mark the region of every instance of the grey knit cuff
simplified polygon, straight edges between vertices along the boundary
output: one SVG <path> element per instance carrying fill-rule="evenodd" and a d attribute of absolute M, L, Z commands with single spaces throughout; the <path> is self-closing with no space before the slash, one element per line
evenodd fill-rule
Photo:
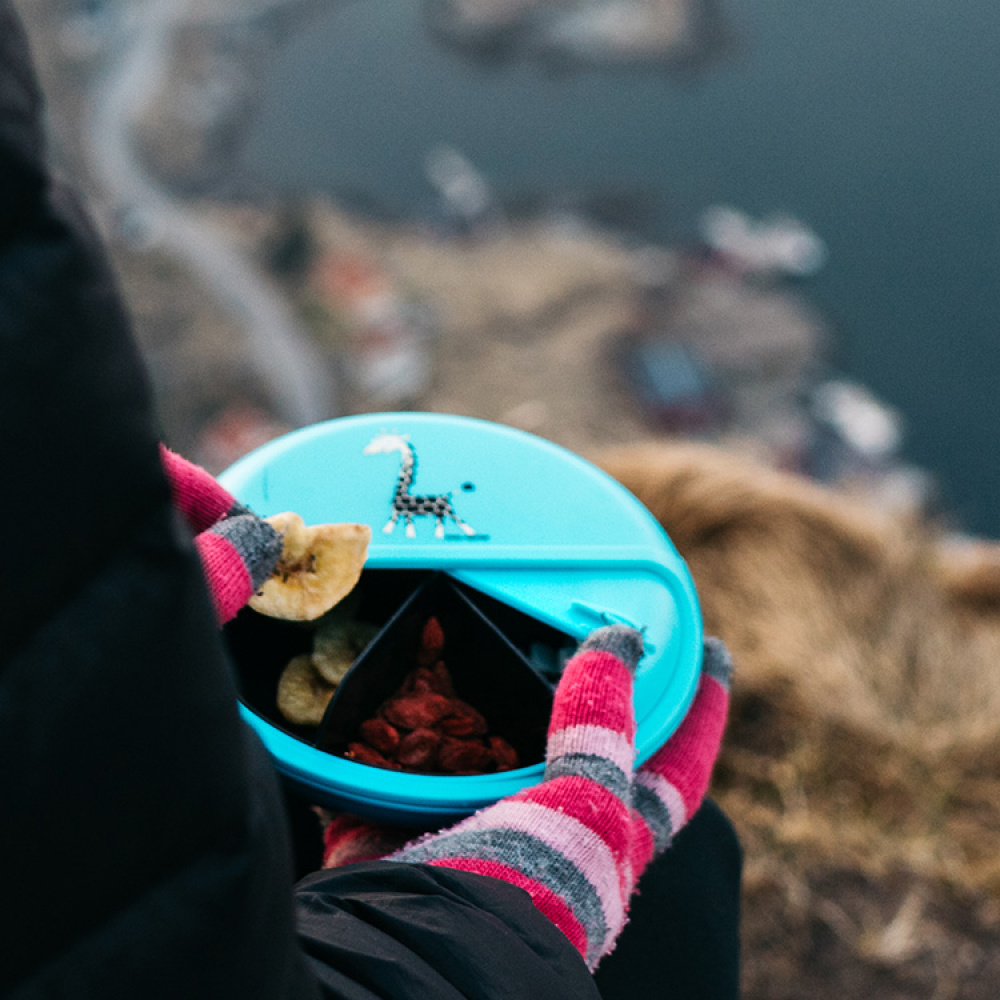
<path fill-rule="evenodd" d="M 638 630 L 624 625 L 609 625 L 597 629 L 589 634 L 579 648 L 579 652 L 590 651 L 602 651 L 610 653 L 623 662 L 630 671 L 634 671 L 644 652 L 642 636 Z"/>
<path fill-rule="evenodd" d="M 284 542 L 283 536 L 272 525 L 252 514 L 245 514 L 227 518 L 218 523 L 210 530 L 229 541 L 239 554 L 250 576 L 253 590 L 257 591 L 272 573 L 282 554 Z"/>
<path fill-rule="evenodd" d="M 702 671 L 714 678 L 727 690 L 729 689 L 733 666 L 732 660 L 725 644 L 718 638 L 709 636 L 704 638 Z"/>

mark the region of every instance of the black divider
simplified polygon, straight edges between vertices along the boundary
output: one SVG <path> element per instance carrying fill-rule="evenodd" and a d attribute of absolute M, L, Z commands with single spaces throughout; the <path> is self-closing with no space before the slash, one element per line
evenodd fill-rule
<path fill-rule="evenodd" d="M 397 692 L 407 674 L 414 668 L 424 626 L 430 616 L 438 618 L 445 638 L 443 657 L 453 680 L 456 695 L 480 711 L 487 720 L 491 734 L 502 736 L 518 751 L 521 767 L 537 763 L 544 759 L 545 737 L 552 706 L 552 692 L 519 651 L 444 573 L 434 573 L 412 594 L 358 659 L 335 693 L 315 739 L 317 747 L 339 755 L 357 735 L 361 721 L 374 717 L 380 705 Z"/>
<path fill-rule="evenodd" d="M 224 635 L 236 670 L 238 695 L 241 701 L 276 727 L 307 742 L 312 742 L 313 727 L 296 726 L 283 717 L 276 706 L 278 678 L 285 666 L 294 656 L 311 651 L 312 631 L 298 624 L 275 620 L 245 609 L 224 628 Z"/>
<path fill-rule="evenodd" d="M 566 658 L 575 651 L 578 642 L 559 630 L 464 584 L 454 584 L 504 636 L 524 658 L 532 669 L 552 688 L 557 683 Z"/>

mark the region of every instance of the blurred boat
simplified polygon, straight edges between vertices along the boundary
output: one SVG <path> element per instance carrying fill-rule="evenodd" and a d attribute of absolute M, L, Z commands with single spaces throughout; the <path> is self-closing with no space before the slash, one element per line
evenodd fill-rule
<path fill-rule="evenodd" d="M 821 238 L 801 221 L 789 215 L 779 214 L 756 220 L 738 209 L 721 205 L 708 208 L 701 217 L 700 228 L 703 240 L 710 250 L 722 256 L 744 273 L 763 276 L 782 275 L 809 277 L 818 272 L 827 260 L 827 249 Z"/>
<path fill-rule="evenodd" d="M 726 420 L 726 408 L 721 392 L 709 368 L 690 345 L 667 337 L 633 332 L 622 337 L 615 351 L 617 364 L 628 386 L 631 396 L 649 421 L 669 433 L 688 435 L 706 435 L 718 431 Z"/>

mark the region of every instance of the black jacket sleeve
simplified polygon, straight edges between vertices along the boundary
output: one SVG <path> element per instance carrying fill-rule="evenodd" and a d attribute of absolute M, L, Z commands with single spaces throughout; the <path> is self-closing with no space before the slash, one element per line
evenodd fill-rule
<path fill-rule="evenodd" d="M 317 991 L 295 942 L 287 843 L 272 770 L 238 720 L 234 690 L 193 546 L 175 522 L 161 470 L 147 387 L 104 256 L 75 201 L 49 180 L 42 157 L 40 100 L 18 20 L 4 0 L 0 7 L 0 523 L 4 525 L 0 581 L 0 921 L 0 995 L 310 997 Z"/>
<path fill-rule="evenodd" d="M 503 881 L 439 867 L 372 862 L 309 875 L 298 884 L 296 894 L 301 943 L 324 996 L 338 1000 L 368 1000 L 373 997 L 462 1000 L 599 1000 L 597 989 L 586 965 L 562 933 L 536 910 L 527 893 Z"/>
<path fill-rule="evenodd" d="M 40 100 L 22 30 L 7 0 L 0 0 L 0 526 L 0 927 L 0 995 L 265 1000 L 337 997 L 585 997 L 596 993 L 582 960 L 518 889 L 474 876 L 387 864 L 314 875 L 294 893 L 286 828 L 275 776 L 257 740 L 239 720 L 234 685 L 192 543 L 173 515 L 159 462 L 149 391 L 104 254 L 75 200 L 50 180 L 43 159 Z"/>

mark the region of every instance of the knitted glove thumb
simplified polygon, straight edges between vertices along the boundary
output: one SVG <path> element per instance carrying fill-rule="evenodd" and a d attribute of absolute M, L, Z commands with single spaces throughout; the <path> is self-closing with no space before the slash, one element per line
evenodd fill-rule
<path fill-rule="evenodd" d="M 703 649 L 702 672 L 694 701 L 677 730 L 636 773 L 633 785 L 633 876 L 636 881 L 650 861 L 669 846 L 673 838 L 699 808 L 708 790 L 713 768 L 719 753 L 727 715 L 732 662 L 724 644 L 716 638 L 706 638 Z"/>

